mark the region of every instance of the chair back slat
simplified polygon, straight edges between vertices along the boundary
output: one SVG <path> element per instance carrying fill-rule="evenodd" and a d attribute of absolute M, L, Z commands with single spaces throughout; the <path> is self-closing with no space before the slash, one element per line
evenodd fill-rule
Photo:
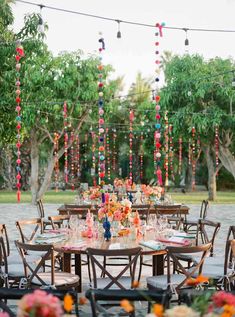
<path fill-rule="evenodd" d="M 45 216 L 45 212 L 42 200 L 40 199 L 38 200 L 37 201 L 37 208 L 39 217 L 43 219 Z"/>
<path fill-rule="evenodd" d="M 173 260 L 174 269 L 175 268 L 181 272 L 185 275 L 185 277 L 182 282 L 177 285 L 175 289 L 177 293 L 183 285 L 184 286 L 187 280 L 197 273 L 198 274 L 202 273 L 202 269 L 205 258 L 209 252 L 211 247 L 211 243 L 207 243 L 209 244 L 204 244 L 199 246 L 185 247 L 170 247 L 170 246 L 166 248 L 167 252 L 167 281 L 169 288 L 171 284 L 171 274 L 170 270 L 171 266 L 170 264 Z M 181 254 L 200 254 L 201 257 L 197 264 L 195 263 L 193 267 L 189 269 L 184 267 L 180 260 L 180 259 L 181 258 L 176 256 Z"/>
<path fill-rule="evenodd" d="M 209 205 L 209 201 L 207 200 L 202 200 L 202 202 L 200 212 L 200 219 L 205 219 L 207 217 L 207 213 Z"/>
<path fill-rule="evenodd" d="M 3 238 L 5 244 L 7 255 L 8 257 L 10 254 L 10 245 L 8 236 L 7 229 L 5 224 L 0 224 L 0 233 Z"/>
<path fill-rule="evenodd" d="M 136 265 L 141 253 L 141 247 L 136 248 L 127 249 L 111 250 L 99 249 L 87 248 L 87 252 L 90 259 L 91 263 L 93 278 L 93 284 L 94 288 L 97 288 L 97 269 L 100 269 L 103 275 L 108 277 L 110 281 L 103 289 L 108 289 L 114 286 L 120 289 L 126 289 L 126 285 L 125 287 L 120 280 L 125 274 L 130 269 L 130 281 L 131 279 L 130 288 L 133 283 L 135 279 Z M 130 260 L 127 264 L 122 266 L 122 268 L 118 271 L 112 272 L 104 265 L 103 261 L 100 261 L 100 257 L 106 257 L 119 258 L 123 256 L 128 256 Z"/>
<path fill-rule="evenodd" d="M 221 226 L 220 222 L 214 222 L 210 220 L 206 219 L 199 219 L 198 224 L 196 239 L 197 243 L 199 238 L 199 233 L 202 237 L 203 243 L 211 243 L 210 256 L 213 256 L 214 247 L 215 239 L 219 231 Z"/>
<path fill-rule="evenodd" d="M 43 285 L 49 285 L 37 274 L 44 270 L 46 264 L 46 260 L 51 262 L 51 269 L 50 273 L 51 277 L 50 285 L 53 286 L 55 281 L 54 276 L 54 265 L 55 263 L 53 246 L 51 245 L 39 245 L 29 244 L 23 243 L 19 241 L 15 241 L 15 244 L 17 248 L 22 259 L 25 271 L 25 276 L 27 280 L 28 284 L 28 287 L 30 287 L 32 283 L 35 278 Z M 29 251 L 41 252 L 41 257 L 39 261 L 35 267 L 34 263 L 30 262 L 26 255 Z"/>
<path fill-rule="evenodd" d="M 57 215 L 55 216 L 49 216 L 48 219 L 51 223 L 52 228 L 55 229 L 59 227 L 60 228 L 64 223 L 68 224 L 69 218 L 70 218 L 69 215 Z"/>
<path fill-rule="evenodd" d="M 37 233 L 42 233 L 43 231 L 43 220 L 40 218 L 35 218 L 31 219 L 21 220 L 16 221 L 16 226 L 19 231 L 21 239 L 22 242 L 24 243 L 32 241 Z"/>

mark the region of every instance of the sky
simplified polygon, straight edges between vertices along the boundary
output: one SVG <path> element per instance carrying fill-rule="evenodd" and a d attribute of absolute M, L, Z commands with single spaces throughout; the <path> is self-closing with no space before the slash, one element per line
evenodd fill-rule
<path fill-rule="evenodd" d="M 56 11 L 44 8 L 42 12 L 43 19 L 49 26 L 46 39 L 49 48 L 55 55 L 62 51 L 73 51 L 80 49 L 86 54 L 97 53 L 99 46 L 99 32 L 103 33 L 106 45 L 106 49 L 103 58 L 103 63 L 113 65 L 115 71 L 111 77 L 123 75 L 126 89 L 135 81 L 136 75 L 139 71 L 147 78 L 155 76 L 155 52 L 156 48 L 154 44 L 156 40 L 155 34 L 156 30 L 152 28 L 121 23 L 120 28 L 122 36 L 119 40 L 117 36 L 118 23 L 111 21 L 105 21 L 98 19 Z M 235 30 L 234 14 L 235 10 L 235 0 L 118 0 L 31 0 L 31 2 L 108 17 L 120 20 L 125 20 L 155 25 L 158 22 L 164 22 L 166 26 L 186 28 L 229 29 Z M 190 55 L 196 53 L 203 55 L 206 59 L 218 56 L 225 58 L 230 57 L 235 58 L 235 33 L 220 33 L 188 31 L 189 45 L 187 51 Z M 181 30 L 171 30 L 165 29 L 160 40 L 159 52 L 167 50 L 177 54 L 182 54 L 186 52 L 184 43 L 185 39 L 185 32 Z M 39 7 L 16 2 L 12 7 L 15 18 L 14 30 L 18 31 L 23 25 L 24 14 L 40 11 Z"/>

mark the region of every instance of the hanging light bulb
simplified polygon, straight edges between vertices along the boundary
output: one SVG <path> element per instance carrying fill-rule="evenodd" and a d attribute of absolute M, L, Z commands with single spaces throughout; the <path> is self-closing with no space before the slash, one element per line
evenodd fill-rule
<path fill-rule="evenodd" d="M 44 25 L 42 17 L 42 8 L 45 6 L 41 5 L 40 6 L 40 14 L 38 24 L 38 32 L 43 33 L 44 33 Z"/>
<path fill-rule="evenodd" d="M 120 20 L 116 20 L 118 24 L 118 27 L 117 38 L 121 38 L 120 24 L 121 21 Z"/>
<path fill-rule="evenodd" d="M 190 45 L 189 44 L 189 41 L 187 35 L 187 33 L 188 29 L 186 28 L 182 29 L 184 30 L 186 34 L 185 45 L 186 46 Z"/>

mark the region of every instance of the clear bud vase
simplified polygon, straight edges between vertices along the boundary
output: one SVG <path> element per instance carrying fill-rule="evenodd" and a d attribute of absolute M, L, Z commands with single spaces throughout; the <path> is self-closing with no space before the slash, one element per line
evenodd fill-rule
<path fill-rule="evenodd" d="M 118 234 L 120 230 L 120 222 L 118 221 L 112 221 L 112 236 L 114 237 L 118 237 Z"/>

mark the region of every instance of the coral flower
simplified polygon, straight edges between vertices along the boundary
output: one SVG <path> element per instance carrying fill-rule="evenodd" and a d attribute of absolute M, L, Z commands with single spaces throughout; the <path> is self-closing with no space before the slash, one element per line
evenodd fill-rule
<path fill-rule="evenodd" d="M 161 317 L 163 316 L 163 310 L 164 312 L 163 308 L 163 305 L 159 304 L 154 304 L 153 307 L 153 313 L 156 315 L 154 316 Z"/>
<path fill-rule="evenodd" d="M 120 302 L 120 306 L 128 313 L 132 312 L 134 309 L 130 302 L 128 300 L 124 299 Z"/>

